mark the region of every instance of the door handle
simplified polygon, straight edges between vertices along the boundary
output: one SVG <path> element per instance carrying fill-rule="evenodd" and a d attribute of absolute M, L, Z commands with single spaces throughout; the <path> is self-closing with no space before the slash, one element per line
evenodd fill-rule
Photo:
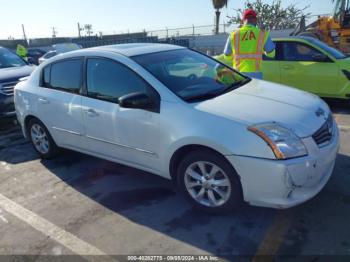
<path fill-rule="evenodd" d="M 284 65 L 283 64 L 282 69 L 289 70 L 294 69 L 294 66 L 290 65 Z"/>
<path fill-rule="evenodd" d="M 49 100 L 48 100 L 45 98 L 38 98 L 38 101 L 43 104 L 49 104 L 50 103 Z"/>
<path fill-rule="evenodd" d="M 85 109 L 84 111 L 88 116 L 93 117 L 99 116 L 99 115 L 95 110 L 90 108 L 91 109 Z"/>

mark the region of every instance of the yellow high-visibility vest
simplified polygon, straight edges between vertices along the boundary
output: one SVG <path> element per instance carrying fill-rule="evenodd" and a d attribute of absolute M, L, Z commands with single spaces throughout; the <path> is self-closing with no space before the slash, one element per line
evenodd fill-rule
<path fill-rule="evenodd" d="M 17 47 L 16 54 L 21 57 L 24 58 L 26 58 L 28 53 L 27 49 L 22 45 L 18 44 Z"/>
<path fill-rule="evenodd" d="M 254 26 L 250 25 L 246 25 L 236 31 L 231 33 L 231 41 L 232 51 L 233 67 L 240 72 L 260 72 L 261 63 L 264 52 L 264 47 L 266 43 L 269 36 L 269 32 L 266 32 Z"/>

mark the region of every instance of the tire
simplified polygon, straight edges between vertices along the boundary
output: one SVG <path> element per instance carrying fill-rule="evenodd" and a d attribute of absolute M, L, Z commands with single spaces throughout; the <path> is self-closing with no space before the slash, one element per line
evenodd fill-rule
<path fill-rule="evenodd" d="M 191 153 L 184 157 L 180 163 L 177 172 L 177 179 L 178 185 L 181 191 L 189 201 L 196 208 L 207 212 L 216 213 L 226 212 L 238 208 L 243 201 L 241 185 L 238 175 L 230 163 L 220 154 L 207 150 L 198 150 Z M 202 170 L 205 169 L 204 173 L 210 176 L 205 179 Z M 211 172 L 215 175 L 210 177 Z M 216 202 L 212 201 L 214 196 Z M 188 174 L 192 172 L 192 176 Z"/>
<path fill-rule="evenodd" d="M 37 119 L 31 119 L 28 125 L 28 135 L 31 142 L 33 146 L 36 151 L 40 156 L 43 159 L 50 159 L 54 157 L 59 153 L 59 149 L 55 142 L 53 140 L 49 132 L 43 123 Z"/>

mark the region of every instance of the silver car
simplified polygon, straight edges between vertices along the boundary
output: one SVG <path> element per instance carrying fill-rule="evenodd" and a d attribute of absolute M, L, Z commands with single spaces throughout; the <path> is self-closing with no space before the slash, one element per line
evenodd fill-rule
<path fill-rule="evenodd" d="M 141 169 L 175 181 L 188 200 L 195 206 L 211 212 L 225 211 L 237 207 L 243 200 L 253 205 L 277 208 L 288 208 L 299 204 L 315 196 L 325 185 L 332 174 L 339 146 L 338 128 L 327 105 L 314 95 L 280 85 L 248 78 L 205 55 L 178 46 L 154 44 L 129 44 L 94 48 L 67 53 L 53 58 L 39 66 L 27 81 L 17 85 L 15 89 L 15 100 L 17 116 L 24 135 L 30 139 L 36 151 L 44 158 L 54 157 L 60 148 L 67 148 Z"/>
<path fill-rule="evenodd" d="M 41 64 L 51 58 L 59 54 L 58 53 L 57 51 L 50 51 L 46 53 L 43 56 L 38 59 L 38 63 Z"/>

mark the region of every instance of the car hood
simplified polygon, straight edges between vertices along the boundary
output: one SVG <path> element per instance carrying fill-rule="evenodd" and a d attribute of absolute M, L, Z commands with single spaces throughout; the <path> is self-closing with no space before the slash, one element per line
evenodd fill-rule
<path fill-rule="evenodd" d="M 0 69 L 0 82 L 15 81 L 16 81 L 20 78 L 24 77 L 29 76 L 34 69 L 36 67 L 30 66 L 24 66 L 20 67 L 15 67 Z"/>
<path fill-rule="evenodd" d="M 277 122 L 292 130 L 300 137 L 308 137 L 315 133 L 324 123 L 330 111 L 326 103 L 316 96 L 309 93 L 281 85 L 259 80 L 252 80 L 247 84 L 233 91 L 213 99 L 194 104 L 194 107 L 198 110 L 223 117 L 229 119 L 239 122 L 247 126 L 255 124 L 270 122 Z M 317 116 L 316 112 L 321 109 L 325 114 L 321 116 Z"/>
<path fill-rule="evenodd" d="M 350 57 L 346 57 L 348 58 L 340 59 L 336 60 L 337 64 L 339 65 L 341 69 L 345 69 L 350 70 Z"/>

